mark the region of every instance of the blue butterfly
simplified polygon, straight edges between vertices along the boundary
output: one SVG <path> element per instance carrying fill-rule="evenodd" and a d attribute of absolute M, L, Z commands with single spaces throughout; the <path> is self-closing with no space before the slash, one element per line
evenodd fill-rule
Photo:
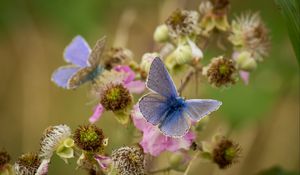
<path fill-rule="evenodd" d="M 164 135 L 172 137 L 181 137 L 185 135 L 189 130 L 191 125 L 191 121 L 198 121 L 207 115 L 216 110 L 220 107 L 222 103 L 220 101 L 208 99 L 192 99 L 186 100 L 179 96 L 175 86 L 166 68 L 160 58 L 156 57 L 152 62 L 146 84 L 148 89 L 152 91 L 144 96 L 139 100 L 139 108 L 142 114 L 147 121 L 156 126 L 157 126 Z"/>
<path fill-rule="evenodd" d="M 66 48 L 64 54 L 64 58 L 67 63 L 72 63 L 69 65 L 63 66 L 58 68 L 52 75 L 52 81 L 60 87 L 67 89 L 74 89 L 78 87 L 82 84 L 86 82 L 94 80 L 95 78 L 103 72 L 104 68 L 100 64 L 100 57 L 105 47 L 106 37 L 103 37 L 97 41 L 93 49 L 91 50 L 88 44 L 84 39 L 84 38 L 80 36 L 76 36 L 72 41 Z"/>

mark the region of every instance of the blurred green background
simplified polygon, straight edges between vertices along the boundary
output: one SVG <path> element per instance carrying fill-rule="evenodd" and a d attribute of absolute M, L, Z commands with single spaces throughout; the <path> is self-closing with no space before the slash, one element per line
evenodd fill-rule
<path fill-rule="evenodd" d="M 93 108 L 87 85 L 75 91 L 66 91 L 55 86 L 50 80 L 52 72 L 59 66 L 65 64 L 62 57 L 64 48 L 76 34 L 82 34 L 91 45 L 100 37 L 105 34 L 108 38 L 108 45 L 115 45 L 120 39 L 116 34 L 122 26 L 121 18 L 129 27 L 127 39 L 122 38 L 124 44 L 135 53 L 135 60 L 140 60 L 143 53 L 151 51 L 156 47 L 152 39 L 153 30 L 176 8 L 185 8 L 197 10 L 200 0 L 85 0 L 0 0 L 0 101 L 0 148 L 3 147 L 11 153 L 13 160 L 22 153 L 37 150 L 42 132 L 47 126 L 64 123 L 74 128 L 80 124 L 86 124 Z M 183 94 L 187 97 L 200 98 L 215 98 L 223 101 L 223 105 L 218 112 L 212 115 L 212 119 L 205 131 L 201 133 L 199 139 L 209 140 L 211 136 L 218 132 L 227 134 L 242 145 L 243 153 L 239 163 L 224 171 L 218 170 L 213 164 L 197 161 L 192 168 L 191 174 L 200 174 L 253 175 L 264 169 L 277 165 L 285 169 L 293 171 L 299 171 L 299 68 L 289 40 L 285 24 L 277 8 L 272 0 L 231 0 L 231 18 L 243 11 L 259 11 L 263 19 L 270 30 L 272 45 L 269 57 L 265 60 L 251 76 L 250 84 L 246 86 L 240 82 L 230 89 L 220 90 L 212 88 L 201 78 L 199 89 L 201 96 L 196 95 L 194 91 L 194 84 L 190 84 Z M 110 139 L 110 145 L 107 150 L 108 153 L 113 149 L 130 143 L 130 131 L 117 123 L 110 113 L 106 114 L 98 124 Z M 85 174 L 82 170 L 74 170 L 76 165 L 74 161 L 67 165 L 61 160 L 55 157 L 51 165 L 49 174 Z M 167 153 L 158 159 L 156 169 L 167 165 Z M 210 50 L 206 53 L 207 57 L 216 56 L 221 53 Z M 181 77 L 177 76 L 175 83 L 179 84 Z"/>

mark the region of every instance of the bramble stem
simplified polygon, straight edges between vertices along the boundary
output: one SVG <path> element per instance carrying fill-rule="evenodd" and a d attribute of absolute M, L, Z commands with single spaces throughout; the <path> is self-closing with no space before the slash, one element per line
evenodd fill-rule
<path fill-rule="evenodd" d="M 171 167 L 167 167 L 165 168 L 164 168 L 150 172 L 148 173 L 151 174 L 155 174 L 165 172 L 167 172 L 173 169 Z"/>
<path fill-rule="evenodd" d="M 191 161 L 189 163 L 187 168 L 184 173 L 184 175 L 188 175 L 189 170 L 190 171 L 192 164 L 197 158 L 201 152 L 202 151 L 197 151 L 197 152 L 193 157 Z"/>
<path fill-rule="evenodd" d="M 191 79 L 195 74 L 202 71 L 202 67 L 195 67 L 191 68 L 187 74 L 182 82 L 182 83 L 178 89 L 178 93 L 181 94 L 183 90 L 184 90 Z"/>

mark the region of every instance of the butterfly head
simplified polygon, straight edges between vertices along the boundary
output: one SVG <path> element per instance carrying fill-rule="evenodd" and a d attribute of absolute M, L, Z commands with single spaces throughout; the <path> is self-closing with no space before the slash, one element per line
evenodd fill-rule
<path fill-rule="evenodd" d="M 177 98 L 170 103 L 170 107 L 174 110 L 179 110 L 185 107 L 186 106 L 185 101 L 182 97 L 175 97 Z"/>

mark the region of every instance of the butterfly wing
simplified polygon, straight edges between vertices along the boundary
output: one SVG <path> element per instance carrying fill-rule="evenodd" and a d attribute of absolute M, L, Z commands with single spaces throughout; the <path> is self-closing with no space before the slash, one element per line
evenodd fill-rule
<path fill-rule="evenodd" d="M 83 37 L 79 36 L 76 36 L 66 48 L 64 52 L 64 57 L 66 62 L 74 64 L 80 67 L 85 67 L 89 65 L 88 60 L 91 50 L 88 44 Z"/>
<path fill-rule="evenodd" d="M 206 99 L 191 99 L 185 101 L 186 105 L 185 109 L 184 109 L 190 118 L 195 121 L 198 121 L 205 116 L 210 114 L 212 112 L 217 110 L 222 104 L 222 102 L 216 100 Z"/>
<path fill-rule="evenodd" d="M 74 76 L 80 69 L 80 67 L 70 66 L 65 66 L 57 69 L 52 75 L 52 81 L 60 87 L 64 88 L 69 89 L 68 83 L 72 76 Z"/>
<path fill-rule="evenodd" d="M 139 101 L 139 108 L 142 114 L 147 121 L 154 125 L 158 125 L 160 122 L 164 120 L 164 115 L 167 111 L 169 107 L 166 98 L 158 94 L 153 93 L 149 93 L 142 97 Z"/>
<path fill-rule="evenodd" d="M 181 137 L 185 135 L 188 131 L 190 127 L 190 120 L 187 119 L 188 115 L 183 109 L 179 109 L 179 110 L 170 111 L 166 113 L 163 121 L 159 126 L 159 128 L 164 135 L 171 137 Z"/>
<path fill-rule="evenodd" d="M 100 61 L 100 57 L 102 54 L 105 47 L 106 41 L 106 36 L 103 37 L 97 41 L 88 59 L 89 65 L 92 65 L 90 66 L 95 67 L 99 65 Z"/>
<path fill-rule="evenodd" d="M 176 88 L 173 81 L 170 76 L 166 68 L 160 58 L 156 57 L 153 61 L 151 65 L 148 77 L 147 82 L 146 84 L 148 88 L 161 95 L 167 98 L 170 97 L 177 97 L 178 95 Z"/>
<path fill-rule="evenodd" d="M 101 66 L 100 68 L 99 66 L 97 67 L 88 67 L 82 68 L 71 77 L 68 83 L 69 90 L 70 89 L 74 89 L 78 87 L 84 83 L 88 81 L 92 80 L 100 74 L 101 74 L 103 70 Z"/>

